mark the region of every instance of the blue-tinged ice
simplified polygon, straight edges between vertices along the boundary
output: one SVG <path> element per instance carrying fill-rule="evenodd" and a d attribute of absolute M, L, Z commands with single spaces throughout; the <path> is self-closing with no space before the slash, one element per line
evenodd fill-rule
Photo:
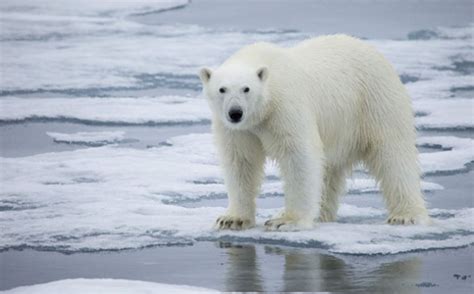
<path fill-rule="evenodd" d="M 96 293 L 111 293 L 118 294 L 141 293 L 165 293 L 182 294 L 205 293 L 218 293 L 218 291 L 213 289 L 182 285 L 177 285 L 149 282 L 136 280 L 114 279 L 66 279 L 45 283 L 19 287 L 1 292 L 5 294 L 40 294 L 63 293 L 73 294 Z"/>
<path fill-rule="evenodd" d="M 262 222 L 279 211 L 275 209 L 258 209 L 258 228 L 245 232 L 216 232 L 212 227 L 215 220 L 225 209 L 220 207 L 200 207 L 190 208 L 179 206 L 184 201 L 226 197 L 220 169 L 210 134 L 191 134 L 170 139 L 167 145 L 155 148 L 140 150 L 110 146 L 36 155 L 22 158 L 0 158 L 2 188 L 0 192 L 0 206 L 2 210 L 0 217 L 0 249 L 27 247 L 65 251 L 110 250 L 161 245 L 190 244 L 196 240 L 249 239 L 259 242 L 276 242 L 289 245 L 320 247 L 334 252 L 360 254 L 392 253 L 467 245 L 473 242 L 472 208 L 456 211 L 430 210 L 435 222 L 433 226 L 396 227 L 385 225 L 385 213 L 383 209 L 343 204 L 339 213 L 339 222 L 322 224 L 314 231 L 295 233 L 272 233 L 263 231 Z M 425 173 L 433 173 L 437 171 L 463 169 L 464 165 L 472 161 L 472 140 L 441 137 L 420 138 L 419 145 L 433 144 L 442 146 L 439 152 L 421 154 L 421 163 Z M 277 167 L 271 162 L 266 167 L 267 179 L 262 188 L 262 194 L 281 196 L 282 189 Z M 348 182 L 350 190 L 354 193 L 377 191 L 377 186 L 372 179 L 355 175 Z M 423 182 L 424 190 L 442 189 L 438 184 Z"/>

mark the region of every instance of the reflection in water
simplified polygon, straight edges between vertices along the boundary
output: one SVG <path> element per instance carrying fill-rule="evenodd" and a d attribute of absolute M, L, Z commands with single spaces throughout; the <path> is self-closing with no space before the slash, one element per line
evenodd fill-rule
<path fill-rule="evenodd" d="M 316 254 L 312 255 L 295 254 L 289 253 L 290 254 L 284 254 L 285 259 L 283 281 L 284 279 L 284 287 L 283 291 L 295 291 L 291 289 L 298 289 L 298 291 L 313 291 L 316 289 L 322 289 L 323 278 L 321 275 L 322 273 L 319 267 L 319 255 Z"/>
<path fill-rule="evenodd" d="M 230 243 L 220 242 L 219 244 L 220 248 L 226 248 L 226 253 L 228 257 L 228 265 L 226 273 L 226 291 L 256 291 L 260 292 L 263 291 L 262 280 L 260 274 L 260 269 L 257 261 L 256 248 L 252 245 L 234 245 Z"/>
<path fill-rule="evenodd" d="M 392 293 L 401 292 L 400 288 L 403 287 L 405 293 L 420 293 L 421 291 L 415 285 L 420 277 L 421 260 L 416 257 L 411 259 L 393 262 L 385 263 L 381 265 L 374 271 L 369 274 L 377 278 L 372 284 L 370 288 L 371 292 L 385 292 Z"/>
<path fill-rule="evenodd" d="M 281 265 L 283 273 L 281 291 L 287 292 L 298 291 L 362 292 L 389 293 L 418 293 L 422 291 L 415 285 L 419 282 L 420 276 L 421 260 L 415 256 L 388 257 L 359 257 L 349 256 L 339 257 L 321 253 L 313 249 L 300 249 L 265 246 L 264 251 L 257 254 L 256 246 L 249 244 L 236 244 L 220 242 L 219 246 L 224 249 L 228 259 L 225 279 L 227 291 L 266 291 L 263 283 L 262 274 L 266 266 L 262 261 L 263 255 L 273 255 L 282 256 Z"/>

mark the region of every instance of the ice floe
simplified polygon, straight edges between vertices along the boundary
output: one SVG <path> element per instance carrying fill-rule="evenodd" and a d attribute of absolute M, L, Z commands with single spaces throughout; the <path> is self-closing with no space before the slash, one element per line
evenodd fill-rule
<path fill-rule="evenodd" d="M 105 16 L 125 16 L 133 14 L 141 14 L 159 11 L 179 8 L 189 4 L 190 0 L 137 0 L 133 1 L 123 0 L 103 0 L 99 1 L 81 0 L 64 0 L 60 1 L 52 0 L 45 0 L 40 3 L 33 3 L 27 0 L 4 0 L 0 5 L 1 11 L 10 12 L 19 12 L 36 14 L 40 15 L 57 16 Z"/>
<path fill-rule="evenodd" d="M 291 246 L 310 247 L 322 248 L 334 253 L 349 254 L 394 254 L 404 252 L 449 248 L 458 248 L 474 244 L 474 230 L 471 225 L 474 215 L 474 209 L 470 208 L 455 211 L 434 209 L 429 212 L 434 220 L 434 224 L 430 226 L 393 226 L 383 223 L 383 212 L 376 209 L 361 208 L 349 205 L 342 205 L 338 215 L 339 219 L 347 218 L 349 222 L 325 223 L 319 224 L 317 229 L 310 231 L 291 232 L 281 233 L 262 232 L 263 222 L 278 211 L 261 210 L 258 216 L 260 227 L 243 232 L 218 232 L 200 238 L 206 240 L 220 239 L 227 240 L 251 240 L 264 243 L 278 243 Z"/>
<path fill-rule="evenodd" d="M 197 201 L 208 198 L 225 198 L 225 191 L 210 134 L 191 134 L 173 138 L 160 147 L 143 150 L 107 146 L 80 150 L 41 154 L 22 158 L 0 158 L 2 189 L 0 193 L 0 249 L 29 247 L 46 250 L 77 251 L 112 250 L 162 245 L 190 244 L 196 240 L 214 240 L 221 239 L 250 240 L 299 246 L 321 247 L 335 252 L 360 254 L 393 253 L 451 246 L 465 246 L 472 242 L 472 209 L 456 211 L 432 210 L 436 225 L 428 227 L 391 227 L 384 224 L 384 210 L 344 204 L 339 212 L 339 223 L 321 224 L 315 231 L 295 233 L 263 233 L 261 225 L 265 219 L 276 213 L 277 209 L 258 209 L 259 227 L 244 233 L 217 233 L 211 228 L 216 217 L 225 212 L 223 207 L 207 207 L 187 208 L 179 205 L 184 201 Z M 420 138 L 419 145 L 440 148 L 439 152 L 421 154 L 421 162 L 425 173 L 461 170 L 472 160 L 472 140 L 446 137 Z M 262 188 L 262 195 L 282 195 L 281 185 L 275 165 L 270 164 L 267 168 L 267 179 Z M 378 191 L 373 179 L 355 177 L 348 182 L 351 194 Z M 443 188 L 436 183 L 423 183 L 425 190 Z M 340 232 L 340 237 L 334 236 L 335 231 Z"/>
<path fill-rule="evenodd" d="M 408 39 L 413 40 L 419 40 L 442 39 L 473 39 L 473 23 L 468 26 L 463 28 L 456 27 L 456 28 L 443 27 L 439 27 L 434 29 L 425 29 L 412 32 L 408 34 Z"/>
<path fill-rule="evenodd" d="M 68 252 L 124 249 L 164 245 L 186 245 L 201 240 L 235 240 L 320 248 L 343 254 L 393 254 L 403 252 L 467 246 L 474 243 L 473 209 L 448 210 L 429 209 L 435 223 L 431 226 L 396 227 L 384 224 L 385 211 L 379 208 L 342 204 L 337 222 L 320 224 L 317 229 L 307 232 L 272 233 L 263 231 L 263 222 L 277 213 L 278 209 L 258 209 L 257 228 L 243 232 L 217 232 L 211 228 L 216 218 L 226 210 L 221 207 L 184 207 L 184 202 L 226 198 L 226 194 L 210 134 L 191 134 L 170 139 L 159 147 L 142 150 L 109 146 L 15 158 L 0 158 L 0 249 L 27 247 Z M 286 47 L 310 36 L 306 33 L 290 30 L 270 30 L 252 31 L 224 30 L 181 24 L 148 24 L 135 21 L 131 16 L 182 8 L 188 3 L 180 0 L 98 1 L 74 1 L 74 5 L 64 5 L 63 1 L 44 1 L 9 0 L 0 2 L 1 48 L 0 122 L 4 124 L 31 121 L 66 121 L 86 124 L 151 125 L 193 123 L 210 123 L 210 113 L 205 100 L 196 93 L 201 86 L 196 73 L 200 66 L 216 66 L 241 46 L 259 41 L 269 41 Z M 465 27 L 429 29 L 410 33 L 406 40 L 368 40 L 394 64 L 413 99 L 417 128 L 425 130 L 472 130 L 473 61 L 472 24 Z M 418 145 L 438 149 L 419 155 L 424 175 L 464 172 L 473 161 L 473 139 L 442 136 L 418 138 Z M 56 142 L 98 144 L 121 141 L 123 133 L 48 133 Z M 282 187 L 277 167 L 270 162 L 266 167 L 266 177 L 261 193 L 263 197 L 282 197 Z M 347 181 L 349 194 L 378 192 L 378 187 L 373 179 L 358 171 Z M 194 98 L 177 96 L 145 97 L 135 90 L 164 89 L 189 90 Z M 423 181 L 422 186 L 425 191 L 442 190 L 441 184 Z M 135 98 L 111 98 L 123 90 L 130 91 Z M 64 97 L 48 98 L 51 92 Z M 64 281 L 49 286 L 65 286 Z M 26 95 L 30 98 L 14 98 Z"/>
<path fill-rule="evenodd" d="M 162 11 L 186 6 L 187 1 L 118 1 L 83 1 L 79 4 L 69 6 L 60 1 L 42 1 L 35 3 L 26 0 L 16 1 L 9 0 L 1 2 L 2 14 L 0 21 L 2 26 L 0 67 L 4 73 L 0 90 L 1 95 L 37 93 L 48 91 L 77 95 L 103 95 L 112 90 L 127 90 L 153 89 L 161 87 L 194 90 L 200 90 L 200 84 L 196 74 L 200 67 L 217 65 L 242 46 L 259 41 L 270 41 L 286 47 L 311 36 L 311 34 L 292 30 L 256 30 L 252 31 L 222 30 L 183 24 L 148 24 L 132 20 L 128 15 Z M 472 25 L 464 27 L 452 28 L 435 28 L 430 38 L 410 38 L 406 40 L 369 40 L 393 62 L 399 73 L 411 79 L 433 80 L 435 86 L 444 83 L 444 77 L 453 77 L 456 73 L 455 63 L 472 62 L 473 56 L 470 46 L 472 41 Z M 417 90 L 413 90 L 414 96 L 418 96 Z"/>
<path fill-rule="evenodd" d="M 1 292 L 7 294 L 59 294 L 63 293 L 76 294 L 85 294 L 83 293 L 96 294 L 108 293 L 123 294 L 132 293 L 136 294 L 165 293 L 170 294 L 217 293 L 218 291 L 212 289 L 181 285 L 176 285 L 148 282 L 135 280 L 113 279 L 67 279 L 46 283 L 19 287 Z"/>
<path fill-rule="evenodd" d="M 146 124 L 197 123 L 210 122 L 210 112 L 205 100 L 201 98 L 188 98 L 176 96 L 163 96 L 154 98 L 143 97 L 139 99 L 135 98 L 43 98 L 36 99 L 18 98 L 0 98 L 0 122 L 20 122 L 26 120 L 50 120 L 79 122 L 89 124 L 125 124 L 129 125 L 138 124 Z"/>
<path fill-rule="evenodd" d="M 449 173 L 457 172 L 464 169 L 467 169 L 468 165 L 474 162 L 474 140 L 467 138 L 460 138 L 452 136 L 443 137 L 437 136 L 433 136 L 431 137 L 424 137 L 418 138 L 417 142 L 421 146 L 437 147 L 445 150 L 441 150 L 436 152 L 422 153 L 419 155 L 422 168 L 426 174 Z"/>
<path fill-rule="evenodd" d="M 159 97 L 125 98 L 93 98 L 89 97 L 79 98 L 23 98 L 5 97 L 0 100 L 0 122 L 11 123 L 26 121 L 67 121 L 87 124 L 148 125 L 206 123 L 210 123 L 211 117 L 209 108 L 204 98 L 200 96 L 193 98 L 178 96 L 163 96 Z M 451 99 L 424 99 L 414 100 L 413 105 L 415 111 L 419 114 L 416 120 L 416 127 L 423 130 L 469 130 L 473 128 L 474 124 L 472 116 L 474 107 L 473 100 L 466 98 L 455 98 Z"/>
<path fill-rule="evenodd" d="M 422 113 L 422 115 L 416 118 L 416 124 L 419 129 L 451 130 L 472 130 L 474 127 L 474 99 L 466 99 L 458 98 L 460 99 L 438 100 L 433 99 L 427 100 L 416 100 L 413 102 L 415 110 Z"/>
<path fill-rule="evenodd" d="M 124 138 L 125 132 L 121 131 L 104 131 L 102 132 L 79 132 L 71 134 L 67 133 L 47 132 L 47 135 L 53 138 L 54 142 L 60 143 L 75 144 L 93 146 L 99 146 L 116 143 L 123 142 Z"/>
<path fill-rule="evenodd" d="M 143 89 L 166 87 L 197 90 L 200 86 L 196 73 L 203 64 L 214 65 L 221 61 L 231 52 L 246 44 L 258 41 L 287 41 L 295 38 L 298 33 L 277 31 L 263 34 L 258 32 L 218 31 L 192 25 L 149 25 L 133 21 L 126 17 L 118 17 L 123 14 L 137 14 L 142 7 L 145 12 L 157 12 L 167 10 L 162 5 L 172 8 L 184 6 L 183 1 L 136 1 L 123 1 L 125 10 L 119 4 L 119 13 L 109 12 L 100 5 L 85 5 L 85 14 L 80 11 L 71 16 L 72 11 L 60 2 L 52 1 L 33 3 L 26 1 L 7 1 L 2 10 L 2 35 L 0 39 L 2 46 L 0 65 L 3 71 L 9 74 L 2 77 L 1 90 L 2 94 L 54 91 L 71 94 L 84 93 L 103 93 L 110 90 Z M 59 4 L 50 9 L 49 2 Z M 112 5 L 112 1 L 104 2 Z M 98 1 L 83 1 L 94 3 Z"/>

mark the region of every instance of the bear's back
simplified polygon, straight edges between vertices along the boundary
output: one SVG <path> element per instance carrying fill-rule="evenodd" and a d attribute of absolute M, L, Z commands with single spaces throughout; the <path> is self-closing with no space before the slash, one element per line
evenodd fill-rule
<path fill-rule="evenodd" d="M 244 47 L 239 50 L 226 60 L 221 66 L 226 66 L 236 64 L 244 64 L 256 67 L 263 66 L 269 67 L 275 62 L 283 57 L 285 49 L 278 46 L 274 44 L 266 42 L 259 42 Z"/>

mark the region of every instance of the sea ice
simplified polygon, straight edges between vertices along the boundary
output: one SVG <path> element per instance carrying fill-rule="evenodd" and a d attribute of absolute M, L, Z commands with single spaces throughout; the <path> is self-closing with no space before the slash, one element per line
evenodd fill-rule
<path fill-rule="evenodd" d="M 379 208 L 341 204 L 338 222 L 321 224 L 310 232 L 271 233 L 263 231 L 263 222 L 277 213 L 278 209 L 258 209 L 257 228 L 243 232 L 217 232 L 211 228 L 214 220 L 226 210 L 221 207 L 182 207 L 184 202 L 223 198 L 226 194 L 210 134 L 192 134 L 173 138 L 159 147 L 142 150 L 109 146 L 15 158 L 0 158 L 0 249 L 31 247 L 38 249 L 74 252 L 79 251 L 112 250 L 162 245 L 191 244 L 197 240 L 224 240 L 249 241 L 321 248 L 343 254 L 392 254 L 411 251 L 468 246 L 474 243 L 473 208 L 454 210 L 429 209 L 435 223 L 431 226 L 389 226 L 384 223 L 385 211 Z M 74 1 L 74 5 L 64 5 L 64 1 L 1 0 L 0 73 L 0 122 L 5 124 L 26 121 L 51 120 L 93 124 L 135 124 L 148 125 L 191 123 L 209 123 L 211 115 L 205 100 L 197 94 L 201 84 L 196 74 L 201 66 L 216 66 L 241 46 L 259 41 L 269 41 L 287 47 L 310 36 L 306 33 L 286 30 L 246 31 L 215 29 L 183 24 L 145 24 L 130 16 L 183 8 L 188 1 L 155 0 L 121 1 Z M 406 84 L 417 113 L 416 124 L 419 129 L 444 129 L 469 130 L 473 128 L 471 99 L 472 88 L 472 24 L 466 27 L 442 28 L 410 34 L 406 40 L 368 40 L 392 62 Z M 472 139 L 443 136 L 418 138 L 418 145 L 437 149 L 419 156 L 424 175 L 464 172 L 474 160 Z M 92 96 L 114 96 L 122 90 L 158 90 L 163 88 L 189 90 L 195 98 L 175 96 L 145 97 L 137 91 L 138 98 L 96 98 Z M 122 134 L 88 133 L 65 134 L 49 133 L 57 141 L 107 142 L 121 140 Z M 282 197 L 282 185 L 276 166 L 270 162 L 266 166 L 266 177 L 261 193 L 267 197 Z M 359 170 L 347 181 L 349 194 L 378 192 L 375 181 Z M 438 183 L 422 182 L 424 191 L 443 189 Z M 46 289 L 76 284 L 64 281 L 45 285 Z M 50 98 L 48 93 L 62 94 L 64 98 Z M 98 283 L 81 281 L 94 288 Z M 105 286 L 129 282 L 112 281 Z M 14 98 L 27 94 L 29 98 Z"/>
<path fill-rule="evenodd" d="M 474 127 L 473 113 L 474 107 L 474 103 L 472 99 L 466 99 L 459 98 L 455 99 L 432 99 L 416 100 L 413 102 L 415 110 L 422 113 L 423 115 L 416 118 L 416 124 L 419 129 L 452 130 L 472 130 Z"/>
<path fill-rule="evenodd" d="M 201 66 L 215 66 L 241 47 L 259 41 L 267 41 L 286 46 L 310 37 L 309 33 L 284 30 L 265 30 L 245 31 L 216 29 L 182 24 L 157 24 L 151 25 L 132 19 L 129 15 L 164 11 L 185 6 L 188 1 L 118 1 L 82 1 L 73 5 L 64 5 L 63 1 L 40 1 L 36 3 L 24 0 L 14 1 L 1 1 L 2 15 L 0 22 L 2 27 L 0 68 L 3 74 L 0 94 L 5 95 L 39 93 L 50 91 L 76 95 L 103 94 L 111 90 L 125 90 L 154 89 L 158 87 L 199 90 L 200 84 L 196 74 Z M 426 40 L 368 40 L 383 52 L 401 74 L 417 80 L 433 80 L 432 86 L 446 84 L 445 77 L 456 84 L 457 69 L 453 64 L 472 61 L 473 55 L 470 46 L 472 42 L 472 25 L 456 28 L 437 28 L 433 38 Z M 429 92 L 427 96 L 413 89 L 413 97 L 432 98 L 440 93 Z"/>
<path fill-rule="evenodd" d="M 216 207 L 185 208 L 179 205 L 184 201 L 197 201 L 208 198 L 225 198 L 225 191 L 210 134 L 191 134 L 173 138 L 160 147 L 141 150 L 109 146 L 54 153 L 49 153 L 20 158 L 0 158 L 2 189 L 0 193 L 0 249 L 29 247 L 46 250 L 73 251 L 86 251 L 137 248 L 160 245 L 190 244 L 196 240 L 214 240 L 221 239 L 250 240 L 300 246 L 321 247 L 334 252 L 359 254 L 394 253 L 450 246 L 464 246 L 472 243 L 472 209 L 454 211 L 430 210 L 436 222 L 434 226 L 392 227 L 384 224 L 384 210 L 344 204 L 339 212 L 339 223 L 321 224 L 315 231 L 296 233 L 264 233 L 261 224 L 269 217 L 277 213 L 277 209 L 258 209 L 258 228 L 245 232 L 215 232 L 211 227 L 218 215 L 224 213 L 224 208 Z M 472 140 L 446 137 L 419 138 L 419 145 L 439 148 L 440 151 L 421 154 L 421 161 L 425 174 L 447 170 L 451 172 L 464 169 L 464 165 L 472 161 Z M 282 194 L 281 183 L 275 166 L 270 163 L 267 167 L 267 179 L 262 189 L 263 195 Z M 375 182 L 367 178 L 355 176 L 348 183 L 352 193 L 372 192 L 377 190 Z M 425 189 L 441 189 L 436 183 L 423 183 Z"/>
<path fill-rule="evenodd" d="M 43 15 L 54 16 L 104 16 L 102 17 L 113 16 L 117 17 L 138 14 L 142 14 L 180 8 L 190 3 L 190 0 L 136 0 L 132 1 L 126 0 L 103 0 L 99 1 L 81 0 L 42 0 L 41 3 L 33 3 L 27 0 L 3 0 L 0 5 L 1 11 L 17 13 L 31 13 L 39 16 Z"/>
<path fill-rule="evenodd" d="M 419 155 L 421 165 L 426 174 L 447 173 L 455 173 L 467 169 L 468 165 L 474 162 L 474 140 L 467 138 L 462 138 L 451 136 L 442 137 L 440 136 L 431 136 L 418 138 L 417 142 L 420 146 L 437 147 L 445 150 L 435 152 L 423 153 Z"/>
<path fill-rule="evenodd" d="M 3 97 L 0 101 L 0 121 L 7 122 L 17 122 L 27 120 L 62 120 L 93 124 L 144 124 L 197 123 L 209 122 L 210 112 L 205 100 L 201 98 L 188 98 L 177 96 L 161 96 L 163 97 L 121 98 L 41 98 L 35 99 Z"/>
<path fill-rule="evenodd" d="M 270 33 L 227 31 L 216 31 L 192 25 L 149 25 L 131 20 L 127 15 L 161 11 L 186 5 L 185 1 L 120 1 L 115 12 L 115 1 L 80 1 L 88 3 L 82 7 L 78 4 L 69 6 L 60 1 L 49 1 L 33 3 L 29 1 L 1 1 L 2 17 L 0 21 L 2 32 L 0 39 L 2 46 L 0 67 L 3 72 L 1 90 L 2 94 L 54 91 L 71 94 L 112 90 L 135 89 L 146 89 L 164 86 L 196 90 L 200 88 L 197 72 L 201 65 L 215 65 L 231 52 L 245 44 L 266 40 L 276 42 L 293 39 L 295 35 L 302 35 L 294 32 L 277 32 Z"/>
<path fill-rule="evenodd" d="M 112 279 L 67 279 L 46 283 L 19 287 L 1 292 L 5 294 L 59 294 L 63 293 L 74 294 L 85 294 L 83 293 L 94 294 L 110 293 L 119 294 L 126 294 L 130 293 L 137 294 L 165 293 L 169 294 L 218 293 L 216 290 L 191 286 L 166 284 L 134 280 Z"/>
<path fill-rule="evenodd" d="M 146 125 L 204 123 L 209 123 L 211 118 L 210 110 L 204 97 L 200 96 L 193 98 L 178 96 L 163 96 L 159 97 L 123 98 L 93 98 L 89 97 L 79 98 L 26 98 L 4 97 L 0 100 L 0 122 L 13 122 L 46 120 L 67 121 L 91 124 Z M 414 100 L 413 104 L 415 111 L 419 114 L 416 120 L 417 128 L 425 130 L 433 129 L 440 130 L 447 129 L 468 130 L 473 128 L 472 111 L 474 105 L 471 99 L 461 98 L 453 99 L 422 99 Z"/>
<path fill-rule="evenodd" d="M 60 143 L 75 144 L 93 146 L 100 146 L 109 144 L 118 143 L 124 141 L 125 132 L 121 131 L 105 131 L 101 132 L 79 132 L 70 134 L 64 133 L 51 132 L 47 132 L 47 135 L 53 138 L 54 142 Z"/>

